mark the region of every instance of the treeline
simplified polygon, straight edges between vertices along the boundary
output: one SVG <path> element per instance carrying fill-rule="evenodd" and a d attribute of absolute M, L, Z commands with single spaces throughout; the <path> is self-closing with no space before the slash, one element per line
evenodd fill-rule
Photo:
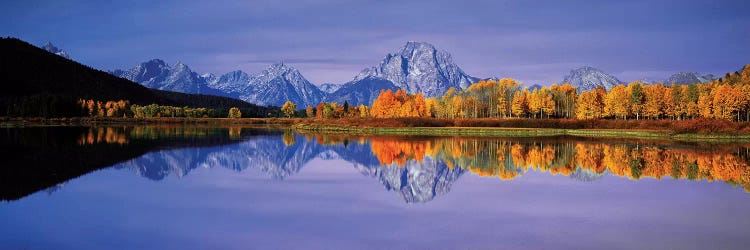
<path fill-rule="evenodd" d="M 317 107 L 307 106 L 304 111 L 304 114 L 297 115 L 297 117 L 301 117 L 303 115 L 309 118 L 364 118 L 369 117 L 370 113 L 370 108 L 364 105 L 355 106 L 351 106 L 345 101 L 343 105 L 333 102 L 322 102 L 315 106 Z"/>
<path fill-rule="evenodd" d="M 202 108 L 179 107 L 169 106 L 162 106 L 155 104 L 145 106 L 133 105 L 130 108 L 134 118 L 172 117 L 202 118 L 219 118 L 228 117 L 228 115 L 224 115 L 220 112 L 214 109 Z"/>
<path fill-rule="evenodd" d="M 130 104 L 128 100 L 110 101 L 103 102 L 101 101 L 78 99 L 77 104 L 80 109 L 79 114 L 95 117 L 152 118 L 167 117 L 207 118 L 222 118 L 226 117 L 233 118 L 241 118 L 242 112 L 239 108 L 233 107 L 226 111 L 217 109 L 185 107 L 165 106 L 156 104 L 152 104 L 143 106 L 135 104 Z"/>
<path fill-rule="evenodd" d="M 64 96 L 47 94 L 37 94 L 33 95 L 16 97 L 0 97 L 0 116 L 23 117 L 75 117 L 84 115 L 81 110 L 77 105 L 77 99 L 68 96 Z"/>
<path fill-rule="evenodd" d="M 356 107 L 358 112 L 349 111 L 347 103 L 342 107 L 335 103 L 321 103 L 313 110 L 312 106 L 306 109 L 307 117 L 330 118 L 353 117 L 394 118 L 437 118 L 454 119 L 477 118 L 504 118 L 508 117 L 529 118 L 619 119 L 625 120 L 632 119 L 666 119 L 679 120 L 699 118 L 738 121 L 750 121 L 750 63 L 740 71 L 726 74 L 723 78 L 707 83 L 696 83 L 685 85 L 644 84 L 638 81 L 618 85 L 609 90 L 598 88 L 588 91 L 580 92 L 570 84 L 566 83 L 531 89 L 522 87 L 521 83 L 509 78 L 482 81 L 473 84 L 461 91 L 452 88 L 439 97 L 425 98 L 420 94 L 411 95 L 402 90 L 382 90 L 370 108 L 363 106 Z"/>
<path fill-rule="evenodd" d="M 152 90 L 157 94 L 175 102 L 178 106 L 201 107 L 213 110 L 217 112 L 216 117 L 227 117 L 229 113 L 229 108 L 234 107 L 240 110 L 243 117 L 281 117 L 282 114 L 277 107 L 272 107 L 260 106 L 236 99 L 217 96 L 197 94 L 188 94 L 176 92 L 157 90 Z"/>

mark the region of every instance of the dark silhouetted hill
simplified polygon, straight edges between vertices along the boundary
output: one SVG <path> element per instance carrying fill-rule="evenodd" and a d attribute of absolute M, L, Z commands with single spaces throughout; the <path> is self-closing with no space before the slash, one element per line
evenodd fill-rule
<path fill-rule="evenodd" d="M 277 108 L 259 106 L 235 99 L 215 96 L 187 94 L 149 89 L 141 85 L 62 57 L 15 38 L 0 38 L 0 88 L 0 116 L 42 116 L 47 117 L 74 116 L 81 115 L 75 103 L 79 99 L 89 99 L 105 101 L 112 100 L 128 100 L 134 104 L 146 105 L 154 103 L 162 105 L 200 107 L 219 109 L 227 109 L 231 107 L 237 107 L 241 109 L 244 117 L 260 117 L 278 113 Z"/>

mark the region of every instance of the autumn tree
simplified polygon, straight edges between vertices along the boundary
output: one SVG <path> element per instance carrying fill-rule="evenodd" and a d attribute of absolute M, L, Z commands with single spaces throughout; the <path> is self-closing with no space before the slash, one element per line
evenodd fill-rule
<path fill-rule="evenodd" d="M 541 112 L 547 115 L 548 118 L 555 112 L 556 108 L 556 104 L 553 98 L 553 96 L 550 90 L 546 87 L 542 87 L 539 92 L 538 96 L 541 107 Z"/>
<path fill-rule="evenodd" d="M 604 113 L 604 96 L 606 95 L 606 91 L 602 88 L 596 88 L 596 89 L 589 91 L 584 92 L 579 95 L 577 103 L 576 116 L 577 118 L 582 119 L 601 118 Z"/>
<path fill-rule="evenodd" d="M 380 118 L 413 117 L 427 117 L 428 115 L 426 103 L 422 94 L 417 94 L 413 95 L 407 94 L 405 90 L 399 88 L 395 93 L 390 90 L 381 91 L 377 98 L 374 101 L 370 113 L 371 117 Z"/>
<path fill-rule="evenodd" d="M 669 95 L 664 97 L 665 98 L 670 106 L 667 109 L 669 110 L 668 115 L 671 115 L 675 119 L 681 119 L 685 113 L 685 104 L 682 97 L 683 93 L 683 85 L 673 84 L 669 89 L 669 91 L 664 93 Z"/>
<path fill-rule="evenodd" d="M 691 84 L 687 86 L 683 86 L 684 92 L 682 96 L 682 101 L 684 108 L 684 113 L 686 117 L 691 118 L 696 118 L 699 114 L 699 110 L 698 103 L 700 95 L 697 84 Z"/>
<path fill-rule="evenodd" d="M 512 114 L 518 117 L 524 116 L 528 111 L 529 107 L 529 102 L 528 100 L 529 92 L 527 88 L 526 88 L 522 91 L 517 91 L 514 95 L 512 101 Z"/>
<path fill-rule="evenodd" d="M 230 118 L 241 118 L 242 115 L 240 109 L 235 107 L 233 107 L 229 109 L 228 116 Z"/>
<path fill-rule="evenodd" d="M 634 81 L 636 82 L 632 82 L 627 86 L 630 90 L 630 104 L 632 112 L 636 115 L 636 120 L 640 119 L 641 114 L 645 100 L 645 96 L 642 84 L 638 81 Z"/>
<path fill-rule="evenodd" d="M 359 105 L 358 108 L 359 116 L 357 116 L 361 118 L 365 118 L 368 117 L 370 114 L 370 112 L 367 106 L 363 105 Z"/>
<path fill-rule="evenodd" d="M 553 84 L 550 88 L 553 99 L 555 103 L 555 113 L 558 117 L 562 117 L 569 118 L 574 116 L 575 110 L 575 106 L 578 92 L 576 88 L 571 85 L 567 83 L 560 84 L 562 85 Z"/>
<path fill-rule="evenodd" d="M 393 94 L 392 90 L 388 89 L 386 90 L 381 90 L 377 98 L 373 102 L 371 109 L 370 116 L 377 118 L 384 118 L 389 117 L 393 114 L 388 113 L 396 110 L 397 100 Z"/>
<path fill-rule="evenodd" d="M 305 110 L 305 113 L 308 118 L 313 118 L 315 117 L 314 108 L 310 105 L 308 105 Z"/>
<path fill-rule="evenodd" d="M 739 120 L 740 113 L 739 111 L 745 107 L 747 103 L 745 96 L 741 91 L 727 84 L 722 84 L 712 91 L 713 98 L 712 103 L 714 117 L 717 118 L 731 120 L 736 116 L 737 120 Z"/>
<path fill-rule="evenodd" d="M 294 116 L 296 111 L 297 105 L 292 102 L 293 101 L 288 100 L 282 105 L 281 109 L 282 113 L 284 113 L 288 119 L 293 116 Z"/>
<path fill-rule="evenodd" d="M 706 118 L 713 118 L 713 95 L 712 90 L 710 86 L 705 86 L 700 86 L 699 95 L 697 105 L 698 111 L 700 116 Z"/>
<path fill-rule="evenodd" d="M 542 98 L 539 92 L 539 91 L 538 87 L 532 91 L 528 97 L 528 109 L 529 111 L 532 115 L 532 117 L 536 118 L 537 114 L 541 113 L 542 103 Z"/>
<path fill-rule="evenodd" d="M 660 84 L 651 84 L 643 87 L 644 98 L 643 107 L 642 111 L 644 116 L 656 119 L 660 118 L 663 113 L 663 108 L 665 107 L 664 92 L 665 88 Z"/>
<path fill-rule="evenodd" d="M 435 97 L 431 98 L 429 98 L 425 99 L 425 102 L 427 117 L 439 117 L 439 112 L 440 114 L 442 108 L 440 105 L 440 101 Z"/>
<path fill-rule="evenodd" d="M 625 86 L 626 85 L 621 84 L 614 87 L 606 94 L 605 99 L 605 106 L 604 111 L 605 115 L 625 119 L 630 115 L 631 108 L 629 98 L 630 100 L 630 93 Z"/>

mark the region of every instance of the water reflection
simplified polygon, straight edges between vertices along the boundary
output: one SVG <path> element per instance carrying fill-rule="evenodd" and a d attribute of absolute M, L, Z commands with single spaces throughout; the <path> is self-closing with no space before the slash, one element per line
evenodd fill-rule
<path fill-rule="evenodd" d="M 446 163 L 450 169 L 457 167 L 480 176 L 490 176 L 505 180 L 511 180 L 530 170 L 552 174 L 568 176 L 586 181 L 594 180 L 605 173 L 636 180 L 648 177 L 656 179 L 666 178 L 714 181 L 723 181 L 734 186 L 742 186 L 746 191 L 750 191 L 750 172 L 748 168 L 748 148 L 744 145 L 737 145 L 702 147 L 694 145 L 671 145 L 646 144 L 642 142 L 608 142 L 577 140 L 557 140 L 535 139 L 531 140 L 509 139 L 498 139 L 494 140 L 457 138 L 442 138 L 429 140 L 405 141 L 375 139 L 371 141 L 372 150 L 382 164 L 401 166 L 412 160 L 420 162 L 427 158 L 438 159 Z"/>
<path fill-rule="evenodd" d="M 407 203 L 426 202 L 449 192 L 452 186 L 465 172 L 482 177 L 496 178 L 503 181 L 517 179 L 530 171 L 568 177 L 585 182 L 595 181 L 606 174 L 636 180 L 643 178 L 661 179 L 666 178 L 697 181 L 720 181 L 750 191 L 749 151 L 747 145 L 708 145 L 629 140 L 607 141 L 576 138 L 435 138 L 298 134 L 288 131 L 233 127 L 226 128 L 171 126 L 139 126 L 127 127 L 5 129 L 1 148 L 15 152 L 2 160 L 3 172 L 2 199 L 16 199 L 41 190 L 51 193 L 66 181 L 94 170 L 110 166 L 119 169 L 128 170 L 151 180 L 163 180 L 169 176 L 184 177 L 197 168 L 225 168 L 240 172 L 250 168 L 257 169 L 272 179 L 281 180 L 296 174 L 312 159 L 341 160 L 351 163 L 355 169 L 364 175 L 376 179 L 389 191 L 395 192 Z"/>

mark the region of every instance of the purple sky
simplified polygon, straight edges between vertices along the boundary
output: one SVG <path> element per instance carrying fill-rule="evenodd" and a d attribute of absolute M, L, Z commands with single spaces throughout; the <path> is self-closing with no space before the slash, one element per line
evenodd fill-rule
<path fill-rule="evenodd" d="M 425 41 L 449 52 L 465 72 L 478 77 L 514 77 L 529 85 L 559 82 L 570 69 L 583 65 L 598 67 L 625 81 L 639 79 L 660 80 L 677 71 L 694 71 L 721 75 L 739 69 L 750 61 L 750 0 L 665 1 L 652 0 L 616 1 L 490 1 L 482 2 L 437 0 L 420 2 L 416 1 L 208 1 L 203 2 L 185 1 L 77 1 L 11 0 L 0 3 L 0 36 L 14 36 L 38 45 L 50 41 L 67 52 L 77 61 L 101 69 L 129 68 L 142 61 L 159 58 L 171 63 L 184 62 L 197 72 L 223 73 L 237 69 L 252 73 L 281 60 L 298 68 L 313 83 L 348 82 L 363 68 L 379 63 L 387 53 L 395 51 L 408 41 Z"/>

